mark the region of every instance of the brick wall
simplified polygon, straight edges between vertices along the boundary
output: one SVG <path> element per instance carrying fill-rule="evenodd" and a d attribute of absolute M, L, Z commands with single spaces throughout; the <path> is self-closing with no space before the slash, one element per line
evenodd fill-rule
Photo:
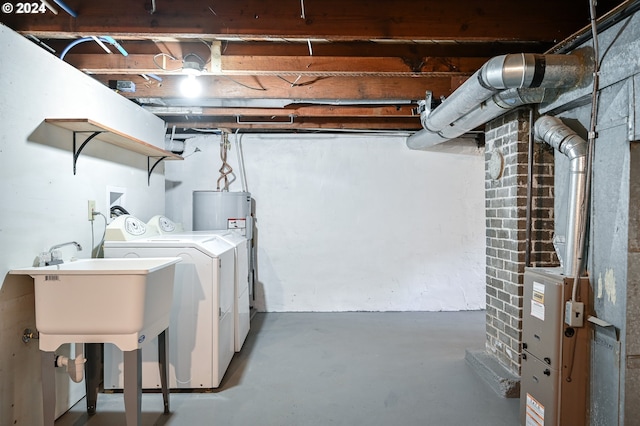
<path fill-rule="evenodd" d="M 515 375 L 520 375 L 520 365 L 523 294 L 526 242 L 526 212 L 528 147 L 530 123 L 528 109 L 518 109 L 487 124 L 485 155 L 486 249 L 486 350 Z M 534 149 L 534 162 L 532 194 L 531 266 L 551 266 L 558 264 L 552 244 L 553 232 L 553 150 L 545 144 L 536 143 Z M 490 166 L 498 153 L 502 155 L 504 165 L 501 177 L 494 179 L 490 173 Z"/>

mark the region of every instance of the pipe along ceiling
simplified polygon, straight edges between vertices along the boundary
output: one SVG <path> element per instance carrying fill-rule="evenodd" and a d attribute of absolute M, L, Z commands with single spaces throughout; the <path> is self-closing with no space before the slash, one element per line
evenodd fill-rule
<path fill-rule="evenodd" d="M 528 104 L 537 104 L 553 100 L 559 92 L 576 86 L 582 82 L 588 68 L 584 56 L 575 53 L 568 55 L 540 55 L 523 53 L 498 56 L 489 60 L 448 98 L 435 108 L 431 108 L 431 94 L 427 91 L 427 97 L 421 104 L 421 122 L 424 129 L 407 138 L 406 144 L 410 149 L 423 150 L 458 137 L 514 108 Z M 567 224 L 564 250 L 558 255 L 562 259 L 564 275 L 569 276 L 575 273 L 581 249 L 580 207 L 585 202 L 586 162 L 587 143 L 557 118 L 544 115 L 535 122 L 535 136 L 564 154 L 570 160 L 570 173 Z"/>
<path fill-rule="evenodd" d="M 421 122 L 424 129 L 408 137 L 406 143 L 410 149 L 423 150 L 462 135 L 514 108 L 527 104 L 547 102 L 554 100 L 560 90 L 574 87 L 581 83 L 587 69 L 585 58 L 579 54 L 561 55 L 542 55 L 521 53 L 497 56 L 489 60 L 450 96 L 437 107 L 432 109 L 431 93 L 427 92 L 427 98 L 420 103 Z"/>

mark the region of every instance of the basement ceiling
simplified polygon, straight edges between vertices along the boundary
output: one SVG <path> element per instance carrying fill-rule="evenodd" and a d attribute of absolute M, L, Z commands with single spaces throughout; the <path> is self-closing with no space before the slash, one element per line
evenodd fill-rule
<path fill-rule="evenodd" d="M 91 0 L 44 1 L 31 3 L 15 3 L 10 14 L 3 7 L 2 22 L 58 57 L 65 52 L 63 60 L 106 85 L 119 83 L 118 93 L 152 112 L 181 131 L 220 129 L 248 131 L 415 131 L 421 128 L 416 106 L 428 90 L 438 99 L 449 95 L 490 57 L 508 53 L 542 53 L 589 24 L 589 2 L 585 0 L 540 0 L 529 2 L 506 0 L 429 0 L 359 1 L 337 0 L 189 0 L 113 0 L 102 2 Z M 194 66 L 203 70 L 197 78 L 203 89 L 198 97 L 188 98 L 181 94 L 180 83 L 187 78 L 183 71 Z M 599 17 L 625 1 L 598 0 L 597 12 Z M 93 40 L 72 45 L 78 39 L 94 36 L 105 46 Z"/>

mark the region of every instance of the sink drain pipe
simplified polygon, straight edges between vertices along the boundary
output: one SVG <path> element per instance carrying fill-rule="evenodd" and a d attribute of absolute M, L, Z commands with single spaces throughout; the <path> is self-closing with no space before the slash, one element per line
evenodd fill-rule
<path fill-rule="evenodd" d="M 84 344 L 80 343 L 75 343 L 75 359 L 60 355 L 56 355 L 55 360 L 55 367 L 66 367 L 67 373 L 73 382 L 79 383 L 83 380 L 84 368 L 84 364 L 86 363 L 86 359 L 84 357 Z"/>
<path fill-rule="evenodd" d="M 425 100 L 420 102 L 420 115 L 423 129 L 407 138 L 406 143 L 410 149 L 422 150 L 457 137 L 519 106 L 553 101 L 560 90 L 577 86 L 582 81 L 586 69 L 585 58 L 579 54 L 558 55 L 554 54 L 544 55 L 520 53 L 497 56 L 488 61 L 455 91 L 436 108 L 432 108 L 432 93 L 428 92 Z"/>

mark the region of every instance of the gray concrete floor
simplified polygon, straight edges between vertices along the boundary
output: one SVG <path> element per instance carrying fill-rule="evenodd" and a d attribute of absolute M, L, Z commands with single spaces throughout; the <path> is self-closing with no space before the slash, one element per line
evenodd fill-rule
<path fill-rule="evenodd" d="M 485 312 L 348 313 L 277 313 L 257 314 L 253 319 L 250 333 L 241 352 L 235 355 L 220 387 L 211 393 L 171 393 L 171 414 L 162 415 L 162 396 L 157 393 L 144 393 L 142 404 L 142 425 L 217 425 L 232 426 L 259 425 L 263 426 L 388 425 L 453 426 L 518 426 L 518 399 L 504 399 L 492 391 L 464 361 L 465 349 L 480 349 L 484 347 Z M 56 426 L 104 426 L 125 424 L 123 394 L 99 394 L 96 415 L 86 416 L 86 402 L 82 400 L 56 422 Z"/>

